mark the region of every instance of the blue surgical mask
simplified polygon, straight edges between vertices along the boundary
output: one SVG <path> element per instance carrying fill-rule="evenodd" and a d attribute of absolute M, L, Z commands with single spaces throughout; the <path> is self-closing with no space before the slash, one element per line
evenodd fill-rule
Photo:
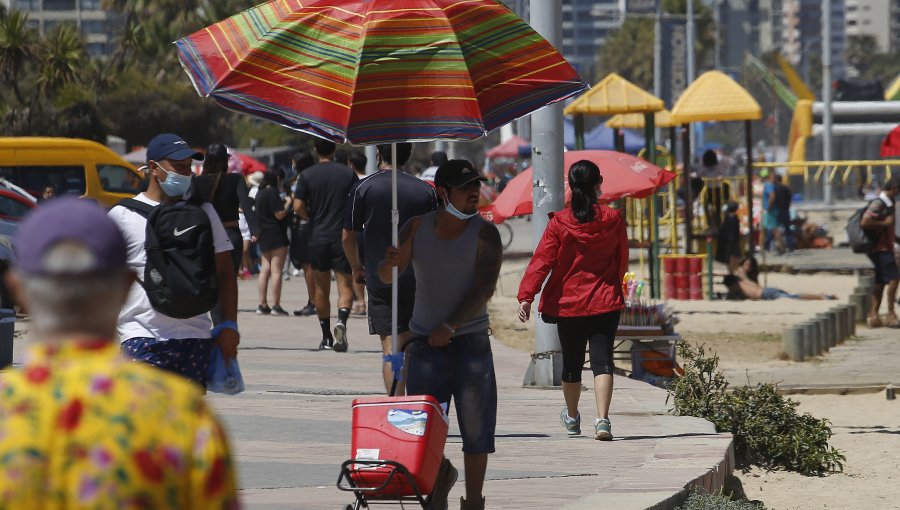
<path fill-rule="evenodd" d="M 470 214 L 466 214 L 458 210 L 453 204 L 447 201 L 445 210 L 453 216 L 461 220 L 467 220 L 479 214 L 477 210 Z"/>
<path fill-rule="evenodd" d="M 159 183 L 162 190 L 167 196 L 174 198 L 179 198 L 186 194 L 190 188 L 192 180 L 191 175 L 182 175 L 175 172 L 170 172 L 158 165 L 158 168 L 167 174 L 165 181 Z"/>

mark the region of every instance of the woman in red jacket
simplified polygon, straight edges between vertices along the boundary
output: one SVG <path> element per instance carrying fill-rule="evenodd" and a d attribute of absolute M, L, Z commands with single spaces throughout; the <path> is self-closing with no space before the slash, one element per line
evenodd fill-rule
<path fill-rule="evenodd" d="M 578 408 L 586 343 L 589 348 L 598 416 L 594 425 L 596 440 L 612 440 L 612 432 L 608 415 L 613 387 L 613 344 L 624 302 L 622 283 L 628 262 L 628 249 L 625 222 L 619 211 L 598 204 L 602 177 L 596 164 L 584 159 L 573 164 L 568 175 L 571 192 L 571 208 L 550 215 L 550 221 L 524 275 L 518 291 L 519 318 L 524 323 L 530 316 L 532 302 L 546 279 L 539 310 L 543 321 L 557 324 L 563 359 L 562 385 L 566 406 L 560 413 L 560 420 L 571 437 L 581 432 Z"/>

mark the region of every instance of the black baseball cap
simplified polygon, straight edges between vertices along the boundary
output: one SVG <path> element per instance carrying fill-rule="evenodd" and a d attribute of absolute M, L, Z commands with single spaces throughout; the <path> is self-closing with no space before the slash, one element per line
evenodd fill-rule
<path fill-rule="evenodd" d="M 443 164 L 437 169 L 434 180 L 435 187 L 448 187 L 459 188 L 475 180 L 485 182 L 488 180 L 481 175 L 468 160 L 455 159 L 450 160 Z"/>

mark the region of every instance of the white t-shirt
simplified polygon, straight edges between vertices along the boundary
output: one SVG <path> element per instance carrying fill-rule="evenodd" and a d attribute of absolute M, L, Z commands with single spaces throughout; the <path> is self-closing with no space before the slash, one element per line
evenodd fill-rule
<path fill-rule="evenodd" d="M 422 180 L 427 181 L 433 183 L 438 167 L 436 166 L 430 166 L 423 170 L 419 177 Z"/>
<path fill-rule="evenodd" d="M 130 290 L 128 298 L 119 315 L 118 324 L 118 333 L 121 341 L 138 337 L 155 338 L 159 340 L 201 338 L 210 338 L 211 320 L 207 313 L 186 319 L 173 318 L 153 310 L 145 290 L 136 282 Z M 127 244 L 129 268 L 136 272 L 139 278 L 143 278 L 146 261 L 145 241 L 146 219 L 138 213 L 124 207 L 116 206 L 111 209 L 108 214 L 118 225 L 122 231 Z M 212 205 L 204 202 L 202 207 L 209 217 L 211 225 L 215 252 L 219 253 L 232 250 L 232 245 L 222 224 Z M 159 204 L 142 193 L 134 197 L 135 200 L 154 206 Z"/>

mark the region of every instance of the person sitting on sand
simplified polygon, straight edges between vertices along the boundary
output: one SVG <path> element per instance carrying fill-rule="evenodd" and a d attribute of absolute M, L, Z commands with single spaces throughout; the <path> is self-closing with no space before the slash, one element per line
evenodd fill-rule
<path fill-rule="evenodd" d="M 758 281 L 759 270 L 757 260 L 753 257 L 744 257 L 734 271 L 725 277 L 723 282 L 729 289 L 729 299 L 772 300 L 783 298 L 806 300 L 834 300 L 836 296 L 825 294 L 793 294 L 777 288 L 761 286 Z"/>

